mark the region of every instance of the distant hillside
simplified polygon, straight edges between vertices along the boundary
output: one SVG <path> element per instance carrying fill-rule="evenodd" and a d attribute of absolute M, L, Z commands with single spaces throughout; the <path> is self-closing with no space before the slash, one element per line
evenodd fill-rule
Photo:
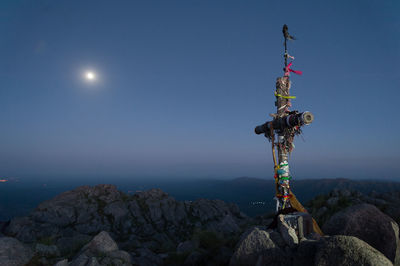
<path fill-rule="evenodd" d="M 274 180 L 263 179 L 247 177 L 241 177 L 231 180 L 225 181 L 211 180 L 194 182 L 192 186 L 187 186 L 183 194 L 178 190 L 168 186 L 164 186 L 160 185 L 161 188 L 180 200 L 190 199 L 195 199 L 199 197 L 219 199 L 229 202 L 233 202 L 237 204 L 243 212 L 251 216 L 257 215 L 274 210 L 275 202 L 273 198 L 275 194 L 274 184 Z M 294 180 L 291 183 L 293 192 L 301 202 L 305 203 L 318 195 L 328 193 L 334 189 L 340 189 L 356 190 L 366 194 L 375 191 L 379 193 L 395 191 L 400 191 L 400 183 L 391 181 L 367 180 L 353 180 L 342 178 L 336 179 L 316 179 Z M 258 203 L 263 201 L 265 204 Z"/>
<path fill-rule="evenodd" d="M 224 201 L 236 203 L 244 213 L 253 216 L 269 212 L 274 210 L 275 203 L 273 199 L 274 195 L 274 179 L 263 179 L 247 177 L 242 177 L 230 180 L 161 180 L 140 181 L 130 180 L 113 180 L 113 183 L 121 190 L 127 193 L 131 194 L 136 191 L 141 191 L 155 188 L 159 188 L 166 192 L 178 200 L 195 200 L 201 198 L 216 199 L 220 199 Z M 52 184 L 49 180 L 47 186 L 31 185 L 21 182 L 20 184 L 14 183 L 4 183 L 0 184 L 0 220 L 7 220 L 13 217 L 26 215 L 37 205 L 41 202 L 51 198 L 64 191 L 85 184 L 79 183 Z M 379 193 L 395 191 L 400 191 L 400 183 L 398 182 L 371 180 L 354 180 L 339 178 L 337 179 L 315 179 L 297 180 L 295 179 L 291 182 L 293 191 L 303 204 L 320 194 L 325 194 L 334 189 L 341 189 L 356 190 L 366 194 L 375 191 Z M 92 185 L 96 185 L 92 181 Z"/>
<path fill-rule="evenodd" d="M 353 191 L 359 191 L 364 194 L 368 194 L 373 191 L 380 193 L 389 192 L 400 191 L 400 182 L 372 180 L 353 180 L 342 178 L 336 179 L 316 179 L 294 180 L 291 182 L 292 190 L 300 201 L 304 203 L 312 199 L 316 196 L 322 194 L 326 194 L 335 189 L 341 190 L 345 189 Z M 269 180 L 245 177 L 241 177 L 230 181 L 226 181 L 224 185 L 224 194 L 229 194 L 229 190 L 232 194 L 241 195 L 233 201 L 238 204 L 242 211 L 243 211 L 249 215 L 256 215 L 266 211 L 273 210 L 274 206 L 274 202 L 272 199 L 274 196 L 274 180 Z M 259 200 L 267 200 L 265 207 L 257 206 L 259 205 L 253 206 L 247 203 Z M 232 197 L 227 196 L 225 200 L 232 199 Z"/>
<path fill-rule="evenodd" d="M 200 198 L 220 199 L 224 201 L 236 203 L 245 214 L 253 216 L 273 211 L 275 207 L 275 202 L 273 199 L 275 194 L 274 183 L 274 179 L 264 179 L 248 177 L 241 177 L 230 180 L 203 180 L 157 183 L 148 185 L 147 189 L 154 187 L 158 187 L 165 191 L 178 200 L 194 200 Z M 340 189 L 356 190 L 366 194 L 375 191 L 380 193 L 394 191 L 400 191 L 400 182 L 372 180 L 354 180 L 339 178 L 337 179 L 316 179 L 294 180 L 291 183 L 293 191 L 301 202 L 305 203 L 320 194 L 324 194 L 328 193 L 334 189 Z"/>

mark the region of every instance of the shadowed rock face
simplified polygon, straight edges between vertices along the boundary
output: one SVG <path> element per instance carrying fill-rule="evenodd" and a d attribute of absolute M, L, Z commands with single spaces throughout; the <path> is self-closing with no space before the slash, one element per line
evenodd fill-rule
<path fill-rule="evenodd" d="M 383 213 L 373 205 L 367 204 L 359 204 L 350 207 L 332 216 L 323 227 L 324 233 L 331 235 L 345 235 L 354 236 L 364 241 L 381 252 L 394 263 L 397 258 L 398 260 L 399 246 L 399 230 L 398 226 L 393 219 Z"/>

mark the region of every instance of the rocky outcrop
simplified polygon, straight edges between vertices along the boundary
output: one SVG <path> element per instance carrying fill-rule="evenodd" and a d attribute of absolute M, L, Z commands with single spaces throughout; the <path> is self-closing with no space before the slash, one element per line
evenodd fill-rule
<path fill-rule="evenodd" d="M 7 224 L 3 224 L 3 233 L 7 236 L 13 237 L 24 243 L 33 245 L 37 257 L 47 259 L 41 264 L 50 264 L 56 260 L 61 261 L 62 258 L 73 258 L 77 260 L 74 256 L 79 253 L 82 261 L 87 259 L 91 263 L 102 263 L 97 256 L 88 256 L 88 249 L 83 253 L 82 248 L 90 241 L 91 245 L 99 241 L 102 236 L 109 235 L 121 248 L 132 255 L 132 260 L 155 265 L 163 260 L 160 256 L 151 254 L 166 254 L 177 252 L 177 247 L 179 243 L 191 240 L 197 232 L 212 232 L 222 239 L 226 236 L 233 236 L 240 233 L 244 227 L 251 219 L 241 213 L 236 205 L 217 200 L 202 199 L 182 202 L 178 201 L 159 189 L 154 189 L 129 195 L 117 190 L 114 185 L 98 185 L 93 187 L 83 186 L 63 193 L 50 200 L 43 202 L 27 217 L 14 218 Z"/>
<path fill-rule="evenodd" d="M 367 204 L 359 204 L 350 207 L 333 215 L 325 224 L 323 227 L 323 231 L 327 234 L 332 235 L 347 235 L 356 237 L 364 241 L 381 252 L 393 262 L 399 259 L 399 228 L 396 222 L 373 205 Z"/>
<path fill-rule="evenodd" d="M 283 265 L 287 266 L 318 265 L 393 265 L 384 255 L 397 263 L 398 257 L 399 230 L 397 224 L 374 207 L 369 205 L 358 205 L 341 212 L 336 206 L 346 206 L 343 196 L 354 197 L 354 192 L 331 195 L 324 199 L 326 209 L 339 211 L 323 228 L 329 234 L 342 234 L 342 236 L 328 236 L 322 237 L 313 232 L 311 215 L 303 213 L 292 213 L 278 216 L 273 220 L 265 216 L 260 219 L 251 219 L 242 214 L 236 205 L 226 203 L 220 200 L 177 201 L 159 189 L 155 189 L 130 195 L 121 192 L 111 185 L 100 185 L 92 187 L 85 186 L 63 193 L 51 200 L 42 203 L 27 217 L 14 218 L 10 222 L 0 223 L 1 232 L 6 237 L 0 237 L 0 265 L 55 265 L 59 266 L 98 265 L 243 265 Z M 274 229 L 266 229 L 265 225 L 272 221 L 275 225 Z"/>
<path fill-rule="evenodd" d="M 334 214 L 350 206 L 365 203 L 373 205 L 377 207 L 381 211 L 392 218 L 398 225 L 400 222 L 400 191 L 388 191 L 384 193 L 378 193 L 374 191 L 371 192 L 367 195 L 355 190 L 352 191 L 347 189 L 333 189 L 330 193 L 317 196 L 313 199 L 306 203 L 306 207 L 321 226 Z"/>
<path fill-rule="evenodd" d="M 14 238 L 10 237 L 0 237 L 0 265 L 5 265 L 14 266 L 23 265 L 27 264 L 31 259 L 35 253 L 29 247 L 23 244 L 18 240 Z"/>

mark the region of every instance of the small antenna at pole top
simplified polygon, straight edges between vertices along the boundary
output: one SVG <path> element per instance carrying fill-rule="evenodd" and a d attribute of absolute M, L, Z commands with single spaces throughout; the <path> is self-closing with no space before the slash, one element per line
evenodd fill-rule
<path fill-rule="evenodd" d="M 293 36 L 289 34 L 288 29 L 288 27 L 285 23 L 283 26 L 283 33 L 285 40 L 294 40 L 297 39 Z"/>

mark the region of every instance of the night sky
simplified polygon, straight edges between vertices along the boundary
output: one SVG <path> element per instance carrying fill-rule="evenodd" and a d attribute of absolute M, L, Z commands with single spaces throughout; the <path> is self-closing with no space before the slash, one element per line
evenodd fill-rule
<path fill-rule="evenodd" d="M 0 1 L 0 177 L 40 177 L 62 178 L 69 177 L 89 178 L 99 176 L 135 178 L 233 178 L 243 176 L 272 178 L 273 172 L 270 144 L 265 138 L 254 134 L 254 127 L 271 118 L 267 114 L 275 112 L 274 93 L 276 78 L 283 75 L 283 44 L 282 27 L 284 23 L 298 40 L 289 43 L 289 53 L 295 57 L 293 69 L 304 71 L 302 76 L 292 75 L 293 109 L 314 112 L 315 122 L 303 129 L 304 137 L 298 137 L 290 160 L 293 178 L 365 178 L 400 179 L 399 103 L 400 97 L 400 1 L 128 1 Z M 89 81 L 84 75 L 91 70 L 97 77 Z"/>

